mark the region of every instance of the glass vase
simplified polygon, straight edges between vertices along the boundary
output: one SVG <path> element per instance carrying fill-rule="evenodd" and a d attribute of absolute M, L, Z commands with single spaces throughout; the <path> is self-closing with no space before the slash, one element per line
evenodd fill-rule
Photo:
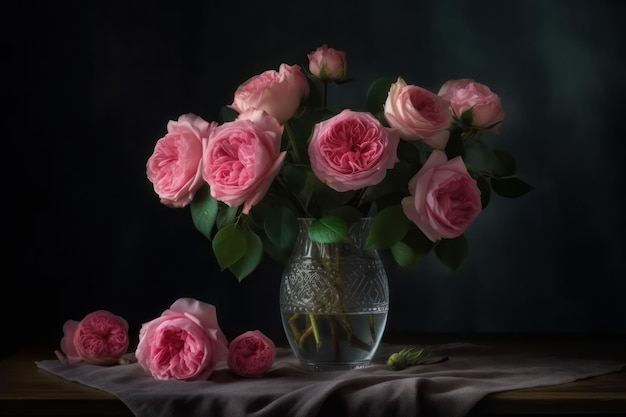
<path fill-rule="evenodd" d="M 280 308 L 283 327 L 291 349 L 304 368 L 309 371 L 327 371 L 357 369 L 368 366 L 374 356 L 382 338 L 386 324 L 389 306 L 389 292 L 386 271 L 377 251 L 364 249 L 372 218 L 363 218 L 353 225 L 349 232 L 349 242 L 327 244 L 314 242 L 308 237 L 308 229 L 314 219 L 300 217 L 298 238 L 283 273 L 280 290 Z"/>

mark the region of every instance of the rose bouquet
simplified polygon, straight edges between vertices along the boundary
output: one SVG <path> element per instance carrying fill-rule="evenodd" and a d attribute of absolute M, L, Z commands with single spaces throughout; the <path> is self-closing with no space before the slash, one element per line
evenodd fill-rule
<path fill-rule="evenodd" d="M 500 98 L 485 85 L 470 79 L 447 80 L 436 93 L 406 82 L 401 75 L 372 81 L 365 102 L 351 108 L 336 107 L 327 102 L 327 91 L 348 83 L 346 53 L 324 45 L 308 54 L 308 71 L 300 65 L 281 64 L 278 71 L 268 70 L 245 81 L 235 90 L 232 103 L 223 107 L 220 121 L 207 121 L 195 114 L 188 113 L 168 122 L 166 134 L 158 140 L 147 162 L 147 176 L 164 206 L 179 208 L 189 206 L 195 227 L 211 241 L 214 254 L 221 269 L 230 271 L 241 281 L 255 270 L 265 255 L 283 263 L 288 259 L 298 231 L 298 218 L 314 218 L 308 234 L 314 242 L 333 243 L 345 240 L 351 224 L 363 217 L 373 217 L 366 245 L 367 249 L 388 250 L 400 266 L 413 266 L 431 251 L 449 268 L 456 269 L 466 257 L 469 246 L 464 233 L 489 202 L 492 192 L 505 197 L 519 197 L 532 188 L 517 176 L 514 157 L 505 150 L 489 147 L 483 133 L 497 132 L 506 117 Z"/>

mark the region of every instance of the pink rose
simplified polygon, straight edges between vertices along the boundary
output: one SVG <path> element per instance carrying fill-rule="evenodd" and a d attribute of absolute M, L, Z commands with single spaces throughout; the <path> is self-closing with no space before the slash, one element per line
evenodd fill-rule
<path fill-rule="evenodd" d="M 335 81 L 341 80 L 345 77 L 347 69 L 346 59 L 346 55 L 345 51 L 339 51 L 324 44 L 313 52 L 308 54 L 309 64 L 309 69 L 312 74 L 324 81 L 328 80 Z"/>
<path fill-rule="evenodd" d="M 228 342 L 218 324 L 215 307 L 211 305 L 192 298 L 180 298 L 175 302 L 157 318 L 142 325 L 139 334 L 139 342 L 135 353 L 138 363 L 156 379 L 167 380 L 204 380 L 209 378 L 218 362 L 226 357 L 228 350 Z"/>
<path fill-rule="evenodd" d="M 261 110 L 252 110 L 241 114 L 235 121 L 225 123 L 214 130 L 212 135 L 205 143 L 202 176 L 209 185 L 211 194 L 216 199 L 223 202 L 232 207 L 244 204 L 243 213 L 248 214 L 251 207 L 260 201 L 264 196 L 281 167 L 286 155 L 280 149 L 283 126 L 273 117 Z"/>
<path fill-rule="evenodd" d="M 391 85 L 384 107 L 384 114 L 391 127 L 398 129 L 402 138 L 409 141 L 420 140 L 435 149 L 444 149 L 449 138 L 449 128 L 452 121 L 452 115 L 448 101 L 425 89 L 414 85 L 408 85 L 400 76 L 396 82 Z"/>
<path fill-rule="evenodd" d="M 153 153 L 147 161 L 147 177 L 153 183 L 154 191 L 159 195 L 161 202 L 167 206 L 180 208 L 189 204 L 193 199 L 195 193 L 203 184 L 201 174 L 202 138 L 208 138 L 211 130 L 218 124 L 214 122 L 210 124 L 198 116 L 190 113 L 181 115 L 177 121 L 169 121 L 167 125 L 167 134 L 157 141 Z"/>
<path fill-rule="evenodd" d="M 386 174 L 386 170 L 392 168 L 398 160 L 396 152 L 399 141 L 399 136 L 396 130 L 383 126 L 372 114 L 365 112 L 357 112 L 347 109 L 330 119 L 316 123 L 308 149 L 312 170 L 318 178 L 335 190 L 340 192 L 359 189 L 368 186 L 377 184 L 382 181 Z"/>
<path fill-rule="evenodd" d="M 227 363 L 230 370 L 238 375 L 246 377 L 260 377 L 270 369 L 275 359 L 276 350 L 274 342 L 258 330 L 244 332 L 230 342 Z"/>
<path fill-rule="evenodd" d="M 444 238 L 452 238 L 460 236 L 479 214 L 482 209 L 480 198 L 481 194 L 476 182 L 469 174 L 461 156 L 448 160 L 444 151 L 434 150 L 418 173 L 409 182 L 409 190 L 412 196 L 406 197 L 402 200 L 403 210 L 407 217 L 416 224 L 429 239 L 434 242 Z"/>
<path fill-rule="evenodd" d="M 69 363 L 75 363 L 81 361 L 97 365 L 111 365 L 117 363 L 122 356 L 126 353 L 129 345 L 128 324 L 125 319 L 105 310 L 99 310 L 86 315 L 81 321 L 69 320 L 64 323 L 63 328 L 64 335 L 61 341 L 61 349 L 66 356 Z"/>
<path fill-rule="evenodd" d="M 454 80 L 450 80 L 443 84 L 438 95 L 450 101 L 450 104 L 456 116 L 460 118 L 463 113 L 470 110 L 472 114 L 472 126 L 481 129 L 494 128 L 494 132 L 498 130 L 500 123 L 505 119 L 505 113 L 502 108 L 501 101 L 498 95 L 494 93 L 485 85 L 478 83 L 471 79 L 458 79 Z"/>
<path fill-rule="evenodd" d="M 291 118 L 300 105 L 302 99 L 309 95 L 309 84 L 299 65 L 290 66 L 286 64 L 281 64 L 278 72 L 272 70 L 268 70 L 259 75 L 252 77 L 239 86 L 235 92 L 233 103 L 229 106 L 241 114 L 252 109 L 264 110 L 278 120 L 281 124 Z"/>

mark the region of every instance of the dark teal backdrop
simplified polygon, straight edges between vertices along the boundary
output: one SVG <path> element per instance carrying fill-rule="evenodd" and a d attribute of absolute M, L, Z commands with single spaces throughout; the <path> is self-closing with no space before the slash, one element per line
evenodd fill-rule
<path fill-rule="evenodd" d="M 389 264 L 392 305 L 387 332 L 626 332 L 624 160 L 625 8 L 621 1 L 381 1 L 318 2 L 281 2 L 135 1 L 98 4 L 34 2 L 18 4 L 3 26 L 5 127 L 5 216 L 7 272 L 3 281 L 8 332 L 16 336 L 15 345 L 43 339 L 56 348 L 65 319 L 79 319 L 95 309 L 107 309 L 128 318 L 133 333 L 181 296 L 192 296 L 216 305 L 221 325 L 230 338 L 247 329 L 259 329 L 280 341 L 282 336 L 277 305 L 281 267 L 270 262 L 242 283 L 216 267 L 209 243 L 193 228 L 188 209 L 170 209 L 160 204 L 145 174 L 145 163 L 168 121 L 188 111 L 216 121 L 220 106 L 231 103 L 234 89 L 247 78 L 285 63 L 307 65 L 306 54 L 324 43 L 347 52 L 349 76 L 356 79 L 340 99 L 347 104 L 360 103 L 370 82 L 380 75 L 402 75 L 407 82 L 435 90 L 447 79 L 469 77 L 488 85 L 501 96 L 507 116 L 496 143 L 516 155 L 519 172 L 535 189 L 520 199 L 495 198 L 467 233 L 471 243 L 469 259 L 455 274 L 444 269 L 431 256 L 416 270 L 400 271 Z"/>

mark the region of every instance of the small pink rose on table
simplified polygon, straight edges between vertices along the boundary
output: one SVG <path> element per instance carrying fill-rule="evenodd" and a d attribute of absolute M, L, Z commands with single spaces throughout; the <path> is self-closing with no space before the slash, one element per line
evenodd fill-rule
<path fill-rule="evenodd" d="M 64 335 L 61 341 L 61 349 L 64 355 L 63 359 L 70 363 L 76 363 L 82 361 L 97 365 L 112 365 L 118 363 L 129 347 L 128 324 L 125 319 L 105 310 L 98 310 L 86 315 L 81 321 L 69 320 L 64 323 L 63 328 Z"/>
<path fill-rule="evenodd" d="M 215 307 L 210 304 L 191 298 L 180 298 L 173 303 L 170 308 L 164 311 L 161 316 L 142 325 L 139 336 L 139 342 L 135 353 L 138 363 L 156 379 L 167 380 L 201 380 L 208 379 L 214 370 L 217 362 L 225 358 L 228 352 L 228 342 L 218 324 Z"/>
<path fill-rule="evenodd" d="M 261 377 L 270 369 L 275 359 L 276 350 L 275 345 L 271 339 L 258 330 L 244 332 L 230 342 L 227 363 L 230 370 L 235 374 L 246 377 Z"/>

